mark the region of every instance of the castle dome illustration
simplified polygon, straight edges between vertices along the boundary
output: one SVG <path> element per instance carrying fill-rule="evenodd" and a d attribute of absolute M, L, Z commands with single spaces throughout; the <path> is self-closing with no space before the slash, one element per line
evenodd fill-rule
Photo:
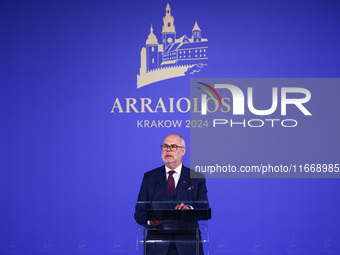
<path fill-rule="evenodd" d="M 151 24 L 150 33 L 146 41 L 146 45 L 158 45 L 158 41 L 156 36 L 153 32 L 153 28 Z"/>
<path fill-rule="evenodd" d="M 137 88 L 139 88 L 160 81 L 172 78 L 183 76 L 187 73 L 191 74 L 195 72 L 199 72 L 203 67 L 207 65 L 208 55 L 208 40 L 202 37 L 202 32 L 196 20 L 192 30 L 192 34 L 190 39 L 186 34 L 179 38 L 176 37 L 176 31 L 174 23 L 174 18 L 171 13 L 170 3 L 167 3 L 165 10 L 165 15 L 163 18 L 163 23 L 161 35 L 161 43 L 158 43 L 157 37 L 154 33 L 153 25 L 150 28 L 150 32 L 147 38 L 145 45 L 141 50 L 141 62 L 140 71 L 137 77 Z M 194 70 L 191 73 L 190 70 Z"/>

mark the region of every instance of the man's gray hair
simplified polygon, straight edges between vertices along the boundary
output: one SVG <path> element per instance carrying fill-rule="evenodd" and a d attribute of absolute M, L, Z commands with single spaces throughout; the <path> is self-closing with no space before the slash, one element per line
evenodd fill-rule
<path fill-rule="evenodd" d="M 180 144 L 181 142 L 181 146 L 185 147 L 185 141 L 183 137 L 179 135 L 178 135 L 181 139 Z"/>

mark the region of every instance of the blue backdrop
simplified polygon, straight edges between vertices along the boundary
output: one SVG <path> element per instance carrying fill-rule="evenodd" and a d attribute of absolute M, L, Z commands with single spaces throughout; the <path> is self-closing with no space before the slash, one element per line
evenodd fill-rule
<path fill-rule="evenodd" d="M 312 78 L 339 77 L 340 55 L 339 46 L 340 2 L 333 0 L 292 1 L 251 0 L 205 1 L 199 0 L 169 1 L 176 28 L 177 38 L 183 35 L 190 37 L 196 20 L 204 38 L 208 39 L 208 65 L 195 75 L 165 80 L 137 89 L 137 76 L 140 66 L 140 53 L 150 32 L 151 23 L 159 43 L 167 1 L 2 1 L 0 9 L 1 57 L 1 162 L 0 188 L 1 192 L 0 254 L 135 254 L 136 225 L 133 217 L 134 205 L 144 173 L 162 164 L 159 146 L 169 133 L 180 133 L 190 145 L 190 129 L 184 127 L 137 127 L 137 120 L 190 120 L 190 112 L 122 113 L 112 109 L 118 97 L 125 111 L 125 98 L 135 98 L 140 111 L 140 98 L 151 98 L 155 103 L 160 98 L 190 98 L 190 77 L 252 77 Z M 213 218 L 210 222 L 210 254 L 340 254 L 340 207 L 339 203 L 340 179 L 209 179 L 207 183 Z M 317 120 L 328 124 L 321 125 L 320 134 L 328 132 L 329 125 L 338 124 L 339 104 L 333 103 L 333 109 Z M 335 131 L 333 139 L 324 144 L 324 153 L 339 151 L 339 136 Z M 185 165 L 190 165 L 190 154 L 184 160 Z M 317 159 L 318 155 L 311 153 L 310 160 Z"/>

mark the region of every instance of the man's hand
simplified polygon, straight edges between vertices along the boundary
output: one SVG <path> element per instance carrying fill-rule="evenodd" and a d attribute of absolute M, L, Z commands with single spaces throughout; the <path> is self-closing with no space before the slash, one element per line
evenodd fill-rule
<path fill-rule="evenodd" d="M 179 209 L 190 210 L 191 208 L 190 207 L 185 205 L 182 203 L 178 205 L 176 205 L 175 209 Z"/>
<path fill-rule="evenodd" d="M 148 223 L 152 226 L 156 226 L 159 225 L 163 223 L 163 221 L 151 221 Z"/>

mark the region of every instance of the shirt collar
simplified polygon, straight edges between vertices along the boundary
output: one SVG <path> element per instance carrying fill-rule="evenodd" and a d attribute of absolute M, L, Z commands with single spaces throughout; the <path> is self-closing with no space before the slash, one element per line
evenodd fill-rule
<path fill-rule="evenodd" d="M 173 169 L 178 175 L 179 174 L 180 177 L 182 166 L 182 162 L 177 168 Z M 166 174 L 168 174 L 168 172 L 172 170 L 172 169 L 168 168 L 165 164 Z"/>

